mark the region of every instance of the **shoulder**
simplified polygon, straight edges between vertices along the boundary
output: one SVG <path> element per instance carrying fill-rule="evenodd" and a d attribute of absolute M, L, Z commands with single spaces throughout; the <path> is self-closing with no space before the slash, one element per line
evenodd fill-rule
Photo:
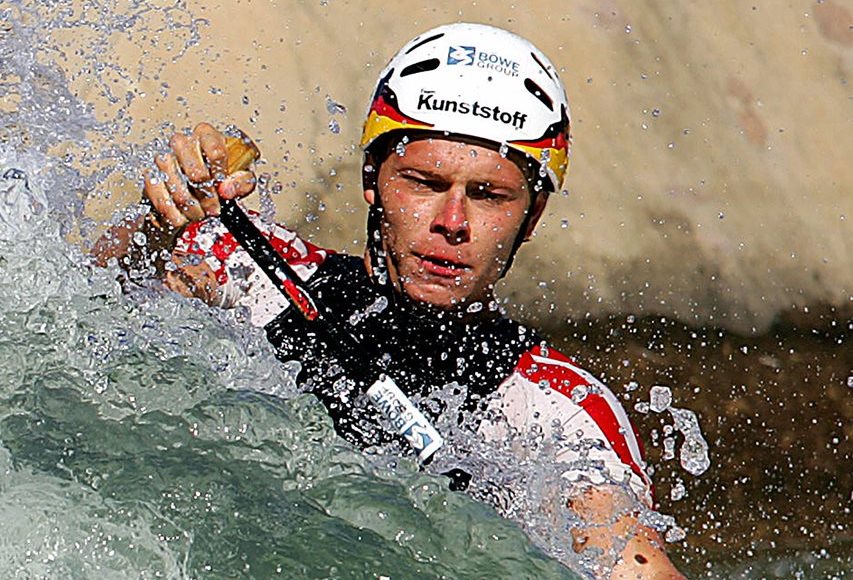
<path fill-rule="evenodd" d="M 551 348 L 535 346 L 521 355 L 514 371 L 501 386 L 501 393 L 507 419 L 518 427 L 530 422 L 536 422 L 547 432 L 559 426 L 567 443 L 557 454 L 558 459 L 577 463 L 577 449 L 593 445 L 588 454 L 605 463 L 611 477 L 618 481 L 625 475 L 640 497 L 649 497 L 651 485 L 646 472 L 641 442 L 633 425 L 614 393 L 596 377 L 563 354 Z M 625 474 L 619 474 L 620 466 L 624 468 Z"/>

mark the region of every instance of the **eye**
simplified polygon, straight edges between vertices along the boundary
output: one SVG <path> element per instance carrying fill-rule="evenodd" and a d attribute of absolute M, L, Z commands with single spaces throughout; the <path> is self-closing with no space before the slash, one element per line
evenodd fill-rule
<path fill-rule="evenodd" d="M 476 200 L 496 201 L 500 201 L 506 197 L 506 195 L 492 189 L 489 184 L 478 184 L 469 190 L 468 193 L 469 198 Z"/>
<path fill-rule="evenodd" d="M 441 180 L 410 174 L 404 174 L 403 178 L 410 183 L 415 190 L 420 191 L 442 191 L 447 189 L 447 184 Z"/>

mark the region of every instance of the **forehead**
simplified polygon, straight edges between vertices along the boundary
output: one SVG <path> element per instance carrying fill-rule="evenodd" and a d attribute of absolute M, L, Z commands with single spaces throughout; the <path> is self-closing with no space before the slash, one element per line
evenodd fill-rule
<path fill-rule="evenodd" d="M 510 182 L 519 187 L 524 187 L 526 180 L 522 170 L 511 160 L 489 147 L 458 140 L 428 137 L 409 141 L 397 141 L 395 146 L 391 147 L 383 165 L 391 169 L 402 169 L 406 168 L 425 171 L 435 175 L 473 179 L 479 181 L 493 181 Z"/>

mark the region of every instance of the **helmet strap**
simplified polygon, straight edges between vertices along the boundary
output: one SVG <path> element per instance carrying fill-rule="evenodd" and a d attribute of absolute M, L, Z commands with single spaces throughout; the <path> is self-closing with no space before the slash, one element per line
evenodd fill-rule
<path fill-rule="evenodd" d="M 364 190 L 374 190 L 374 199 L 369 208 L 367 223 L 367 246 L 371 277 L 378 286 L 388 289 L 391 284 L 387 263 L 387 255 L 383 245 L 381 229 L 384 212 L 378 186 L 378 173 L 380 163 L 377 163 L 376 144 L 367 150 L 366 149 L 362 167 L 362 183 Z M 381 139 L 378 143 L 384 143 L 387 139 Z"/>
<path fill-rule="evenodd" d="M 381 199 L 377 192 L 374 203 L 370 205 L 367 222 L 367 243 L 368 253 L 371 269 L 371 276 L 376 284 L 383 288 L 391 285 L 387 264 L 387 256 L 382 242 L 381 223 L 384 210 L 381 205 Z"/>

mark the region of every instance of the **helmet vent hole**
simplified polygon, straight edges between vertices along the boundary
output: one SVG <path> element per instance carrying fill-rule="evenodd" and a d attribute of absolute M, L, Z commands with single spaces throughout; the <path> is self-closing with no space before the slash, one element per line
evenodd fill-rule
<path fill-rule="evenodd" d="M 553 76 L 552 75 L 548 69 L 543 63 L 537 56 L 535 53 L 531 52 L 531 56 L 535 61 L 542 69 L 550 79 L 554 80 Z"/>
<path fill-rule="evenodd" d="M 405 77 L 410 75 L 429 71 L 437 69 L 440 65 L 440 61 L 436 58 L 432 58 L 408 66 L 403 69 L 400 74 L 400 77 Z"/>
<path fill-rule="evenodd" d="M 525 78 L 524 85 L 528 91 L 542 102 L 549 110 L 553 111 L 553 102 L 552 100 L 539 85 L 529 78 Z"/>
<path fill-rule="evenodd" d="M 429 37 L 417 43 L 407 50 L 405 54 L 408 54 L 427 43 L 431 42 L 444 36 L 444 33 L 440 33 Z"/>

